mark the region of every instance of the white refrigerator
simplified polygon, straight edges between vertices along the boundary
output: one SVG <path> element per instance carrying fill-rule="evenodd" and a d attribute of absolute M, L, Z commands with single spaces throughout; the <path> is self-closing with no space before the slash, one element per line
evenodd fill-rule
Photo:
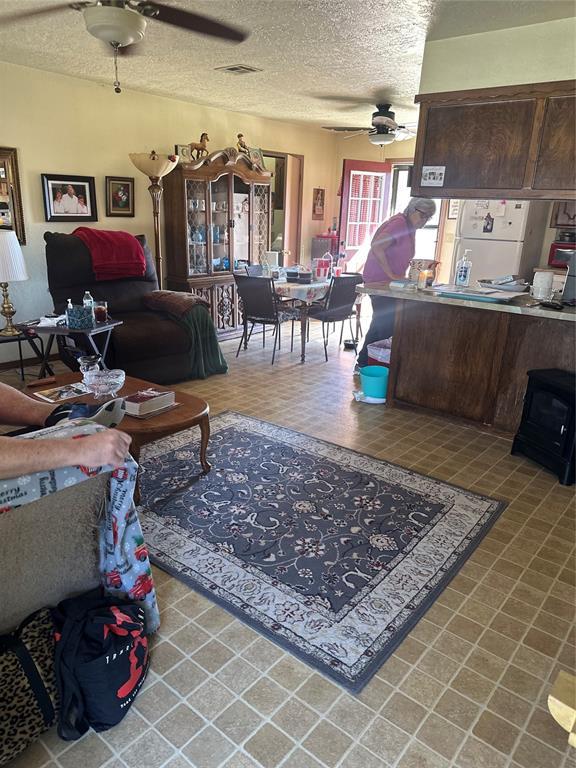
<path fill-rule="evenodd" d="M 472 268 L 470 286 L 474 286 L 479 279 L 500 277 L 506 275 L 518 275 L 532 283 L 534 266 L 539 266 L 543 240 L 547 223 L 549 202 L 543 201 L 486 200 L 461 200 L 456 228 L 450 281 L 454 282 L 455 265 L 467 248 L 471 251 Z"/>

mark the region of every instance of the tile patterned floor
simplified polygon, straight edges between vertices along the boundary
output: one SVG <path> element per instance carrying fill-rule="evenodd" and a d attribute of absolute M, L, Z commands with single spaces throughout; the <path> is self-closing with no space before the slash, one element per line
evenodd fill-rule
<path fill-rule="evenodd" d="M 359 696 L 350 695 L 180 583 L 158 570 L 156 576 L 163 621 L 147 685 L 123 724 L 106 734 L 91 734 L 72 746 L 50 733 L 11 764 L 10 768 L 399 768 L 576 768 L 576 751 L 568 749 L 566 735 L 546 713 L 546 696 L 559 669 L 573 670 L 575 658 L 574 488 L 560 487 L 553 476 L 529 462 L 509 455 L 509 440 L 440 418 L 352 402 L 352 353 L 337 350 L 337 335 L 331 337 L 329 362 L 325 364 L 317 333 L 309 346 L 307 363 L 300 366 L 298 353 L 283 349 L 274 367 L 269 365 L 271 347 L 262 350 L 256 338 L 248 351 L 234 361 L 235 341 L 223 345 L 231 367 L 229 375 L 185 384 L 182 388 L 209 400 L 213 414 L 229 408 L 320 437 L 508 501 L 510 506 L 459 574 Z M 16 374 L 4 373 L 1 380 L 17 383 Z"/>

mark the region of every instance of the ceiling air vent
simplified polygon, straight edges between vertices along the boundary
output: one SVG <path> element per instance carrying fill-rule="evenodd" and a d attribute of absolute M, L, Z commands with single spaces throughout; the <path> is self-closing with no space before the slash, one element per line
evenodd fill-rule
<path fill-rule="evenodd" d="M 259 72 L 264 71 L 254 67 L 243 65 L 229 65 L 231 66 L 221 67 L 215 68 L 216 71 L 221 71 L 236 75 L 242 75 L 246 74 Z"/>

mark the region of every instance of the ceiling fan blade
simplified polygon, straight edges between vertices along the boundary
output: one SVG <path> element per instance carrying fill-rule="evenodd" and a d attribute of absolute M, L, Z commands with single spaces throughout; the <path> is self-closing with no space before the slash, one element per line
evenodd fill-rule
<path fill-rule="evenodd" d="M 337 132 L 357 132 L 355 133 L 363 132 L 371 130 L 367 128 L 355 127 L 346 127 L 338 126 L 340 127 L 328 126 L 321 126 L 326 130 Z"/>
<path fill-rule="evenodd" d="M 241 30 L 221 23 L 205 16 L 155 2 L 147 2 L 143 5 L 146 10 L 146 15 L 159 21 L 197 33 L 235 42 L 242 42 L 248 37 L 248 33 Z"/>
<path fill-rule="evenodd" d="M 401 141 L 416 138 L 416 133 L 408 129 L 404 126 L 399 126 L 395 132 L 395 139 Z"/>
<path fill-rule="evenodd" d="M 371 102 L 364 98 L 334 95 L 322 94 L 314 94 L 315 98 L 325 101 L 334 102 L 344 103 L 353 105 L 358 106 L 365 106 Z"/>
<path fill-rule="evenodd" d="M 356 137 L 360 135 L 368 134 L 371 132 L 367 129 L 360 129 L 362 130 L 355 131 L 355 132 L 343 137 L 344 139 L 345 140 L 350 139 Z"/>
<path fill-rule="evenodd" d="M 80 3 L 74 4 L 80 7 L 74 8 L 72 4 L 70 2 L 24 11 L 16 12 L 11 14 L 3 15 L 1 19 L 2 24 L 22 21 L 67 10 L 80 10 L 84 5 L 88 5 L 90 3 Z"/>

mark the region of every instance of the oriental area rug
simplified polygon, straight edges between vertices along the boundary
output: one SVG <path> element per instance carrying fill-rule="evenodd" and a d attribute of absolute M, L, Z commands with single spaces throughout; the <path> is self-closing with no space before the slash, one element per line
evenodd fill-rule
<path fill-rule="evenodd" d="M 336 445 L 269 423 L 230 412 L 212 418 L 209 458 L 213 468 L 209 475 L 198 475 L 199 430 L 189 429 L 151 444 L 142 450 L 141 523 L 153 562 L 193 588 L 200 591 L 274 641 L 354 692 L 361 689 L 435 600 L 496 520 L 505 504 Z"/>

